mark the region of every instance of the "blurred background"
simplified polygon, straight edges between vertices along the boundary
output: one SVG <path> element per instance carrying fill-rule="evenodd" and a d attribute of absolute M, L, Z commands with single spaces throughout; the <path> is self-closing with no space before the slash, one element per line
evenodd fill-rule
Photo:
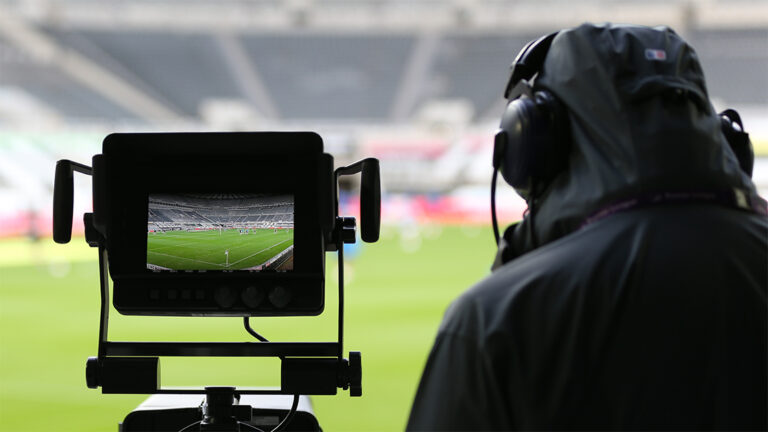
<path fill-rule="evenodd" d="M 694 46 L 702 61 L 710 95 L 717 109 L 737 108 L 758 154 L 754 177 L 763 196 L 768 195 L 768 0 L 541 0 L 154 0 L 0 0 L 0 430 L 112 430 L 144 397 L 107 395 L 85 388 L 85 357 L 96 354 L 98 299 L 96 255 L 79 236 L 66 246 L 54 246 L 50 240 L 54 163 L 63 157 L 88 164 L 110 132 L 314 130 L 320 133 L 339 166 L 367 156 L 381 159 L 384 225 L 381 242 L 350 249 L 346 348 L 363 351 L 363 398 L 314 397 L 316 415 L 326 430 L 402 430 L 423 364 L 445 307 L 461 292 L 487 273 L 494 253 L 489 214 L 492 138 L 504 105 L 502 94 L 511 61 L 528 40 L 588 21 L 671 26 Z M 114 312 L 110 337 L 128 340 L 248 340 L 238 319 L 124 318 Z M 163 359 L 163 385 L 278 385 L 276 362 L 259 361 Z M 334 338 L 334 260 L 329 257 L 328 311 L 320 317 L 253 321 L 272 340 L 319 340 Z M 526 206 L 506 185 L 499 190 L 500 219 L 506 224 L 519 218 Z M 75 231 L 82 237 L 81 213 L 90 211 L 90 179 L 76 175 Z"/>

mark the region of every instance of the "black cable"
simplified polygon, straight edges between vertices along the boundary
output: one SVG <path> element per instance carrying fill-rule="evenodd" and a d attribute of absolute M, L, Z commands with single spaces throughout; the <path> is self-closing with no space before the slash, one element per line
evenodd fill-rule
<path fill-rule="evenodd" d="M 262 336 L 254 330 L 252 328 L 250 325 L 249 318 L 251 317 L 245 316 L 243 320 L 244 326 L 245 328 L 250 334 L 261 342 L 269 342 L 266 338 Z M 284 359 L 284 356 L 278 356 L 281 360 Z"/>
<path fill-rule="evenodd" d="M 201 424 L 203 420 L 199 420 L 179 430 L 179 432 L 185 432 L 189 431 L 194 427 Z"/>
<path fill-rule="evenodd" d="M 282 430 L 289 422 L 295 413 L 298 407 L 299 395 L 295 394 L 291 408 L 286 416 L 271 432 L 277 432 Z M 249 317 L 245 316 L 243 320 L 245 329 L 253 336 L 261 342 L 267 342 L 269 341 L 250 327 Z M 243 422 L 238 421 L 239 426 L 244 426 L 258 432 L 264 432 L 263 430 L 253 425 Z M 186 432 L 195 426 L 201 424 L 202 420 L 189 424 L 178 432 Z M 279 357 L 283 360 L 283 355 Z"/>
<path fill-rule="evenodd" d="M 496 201 L 495 199 L 498 170 L 494 169 L 492 178 L 491 191 L 491 204 L 492 222 L 495 240 L 498 247 L 500 239 L 496 210 Z"/>
<path fill-rule="evenodd" d="M 255 338 L 262 342 L 268 342 L 268 340 L 252 329 L 250 325 L 249 320 L 250 317 L 246 316 L 243 319 L 245 329 Z"/>
<path fill-rule="evenodd" d="M 290 409 L 288 413 L 280 423 L 273 428 L 270 432 L 278 432 L 283 430 L 290 422 L 290 421 L 295 414 L 296 413 L 300 396 L 297 394 L 293 394 L 294 398 Z M 245 422 L 238 421 L 239 425 L 248 427 L 252 430 L 259 432 L 264 432 L 263 430 L 255 426 Z"/>
<path fill-rule="evenodd" d="M 339 360 L 343 359 L 343 339 L 344 307 L 344 269 L 343 254 L 344 244 L 341 240 L 337 246 L 338 250 L 338 264 L 339 304 L 339 317 L 338 340 L 338 348 L 339 346 L 338 356 Z"/>
<path fill-rule="evenodd" d="M 251 430 L 259 432 L 264 432 L 263 430 L 255 426 L 245 422 L 239 421 L 237 422 L 239 426 L 245 426 L 245 427 L 250 429 Z"/>
<path fill-rule="evenodd" d="M 286 427 L 297 410 L 299 398 L 299 394 L 295 394 L 292 405 L 289 412 L 286 416 L 271 432 L 277 432 L 281 431 Z"/>

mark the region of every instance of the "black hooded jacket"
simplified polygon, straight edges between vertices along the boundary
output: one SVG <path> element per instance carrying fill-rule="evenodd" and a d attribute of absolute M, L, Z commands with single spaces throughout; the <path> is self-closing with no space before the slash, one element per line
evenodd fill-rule
<path fill-rule="evenodd" d="M 695 52 L 670 29 L 604 25 L 585 25 L 559 33 L 553 42 L 536 85 L 554 93 L 568 108 L 573 141 L 567 168 L 548 185 L 536 202 L 534 235 L 529 217 L 504 235 L 510 250 L 500 252 L 500 267 L 456 300 L 446 313 L 424 371 L 408 424 L 408 430 L 715 429 L 721 430 L 766 429 L 768 398 L 768 300 L 768 217 L 748 175 L 742 171 L 720 130 L 720 122 L 709 101 Z M 648 46 L 666 51 L 667 67 L 643 63 L 638 50 Z M 663 94 L 684 95 L 671 102 Z"/>

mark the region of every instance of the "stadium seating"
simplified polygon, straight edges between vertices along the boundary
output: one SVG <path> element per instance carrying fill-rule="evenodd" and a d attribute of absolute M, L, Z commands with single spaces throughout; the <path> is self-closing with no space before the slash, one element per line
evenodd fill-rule
<path fill-rule="evenodd" d="M 366 156 L 381 158 L 382 183 L 387 191 L 409 195 L 453 194 L 458 198 L 463 187 L 476 190 L 487 187 L 491 136 L 502 108 L 501 90 L 515 53 L 530 39 L 554 30 L 568 20 L 542 17 L 524 25 L 505 25 L 505 16 L 487 26 L 471 20 L 472 8 L 489 12 L 520 8 L 552 10 L 552 2 L 483 0 L 478 2 L 437 0 L 338 0 L 233 2 L 166 0 L 162 2 L 74 1 L 6 2 L 0 8 L 29 31 L 23 34 L 0 31 L 0 202 L 0 236 L 19 234 L 34 221 L 42 234 L 50 231 L 53 166 L 60 157 L 88 163 L 107 132 L 147 130 L 291 130 L 310 128 L 321 133 L 338 166 Z M 762 194 L 768 193 L 767 161 L 768 147 L 768 30 L 765 17 L 751 10 L 766 10 L 762 2 L 745 0 L 736 6 L 723 0 L 684 2 L 664 8 L 662 2 L 612 1 L 611 12 L 641 9 L 640 20 L 671 23 L 690 41 L 701 58 L 710 94 L 717 108 L 735 107 L 742 113 L 758 154 L 755 177 Z M 236 194 L 208 194 L 207 198 L 233 200 L 226 214 L 212 214 L 193 202 L 166 202 L 149 217 L 159 228 L 181 223 L 204 228 L 220 223 L 267 226 L 294 223 L 291 211 L 276 200 L 255 214 L 236 202 L 245 198 Z M 89 86 L 89 81 L 66 67 L 75 53 L 137 93 L 151 99 L 179 117 L 161 120 L 121 101 L 123 93 L 110 91 L 113 86 Z M 228 26 L 228 20 L 239 22 L 241 8 L 273 9 L 276 27 Z M 176 19 L 173 13 L 207 5 L 222 13 L 213 27 Z M 335 28 L 312 20 L 334 8 L 350 16 L 374 13 L 374 22 L 366 27 L 352 19 Z M 75 213 L 91 211 L 90 183 L 76 175 Z M 587 0 L 580 2 L 554 1 L 562 16 L 583 15 L 602 1 Z M 211 106 L 218 106 L 222 117 L 238 115 L 237 106 L 255 113 L 236 126 L 212 121 Z M 432 21 L 434 11 L 457 17 L 466 8 L 468 21 Z M 403 13 L 414 16 L 413 21 L 394 22 L 390 17 Z M 445 110 L 452 105 L 461 108 L 458 122 Z M 146 9 L 156 14 L 143 23 L 138 15 Z M 75 231 L 82 233 L 82 219 L 75 218 Z M 730 10 L 720 18 L 713 10 Z M 90 6 L 102 8 L 91 15 Z"/>
<path fill-rule="evenodd" d="M 266 33 L 234 35 L 256 72 L 279 118 L 284 120 L 315 119 L 381 121 L 391 120 L 396 97 L 403 85 L 411 55 L 418 38 L 418 33 L 380 34 L 366 32 L 337 34 L 305 32 L 301 33 Z M 163 31 L 47 29 L 46 32 L 67 48 L 77 51 L 188 118 L 201 118 L 201 105 L 210 100 L 247 100 L 247 92 L 239 82 L 217 34 Z M 429 54 L 427 75 L 410 114 L 432 99 L 459 99 L 469 101 L 477 118 L 494 118 L 498 112 L 490 111 L 501 99 L 499 88 L 505 80 L 508 67 L 517 51 L 529 40 L 554 28 L 504 34 L 447 32 L 440 35 L 436 49 Z M 768 29 L 708 29 L 693 29 L 687 36 L 700 54 L 713 97 L 730 103 L 768 104 L 768 52 L 765 48 Z M 26 60 L 22 53 L 0 56 L 3 74 L 0 78 L 0 86 L 14 85 L 24 89 L 65 117 L 80 120 L 98 118 L 114 121 L 136 121 L 135 116 L 96 93 L 72 81 L 52 67 Z M 12 48 L 0 46 L 0 51 L 14 52 Z"/>
<path fill-rule="evenodd" d="M 181 229 L 246 228 L 292 228 L 294 220 L 293 203 L 290 197 L 252 197 L 217 194 L 202 194 L 191 196 L 157 195 L 150 198 L 148 214 L 148 231 L 157 230 Z"/>
<path fill-rule="evenodd" d="M 303 34 L 299 35 L 248 35 L 242 37 L 245 48 L 283 118 L 298 119 L 328 118 L 332 119 L 377 120 L 388 118 L 394 98 L 414 41 L 414 36 L 353 34 L 349 35 Z"/>
<path fill-rule="evenodd" d="M 730 105 L 739 104 L 768 104 L 768 28 L 739 29 L 695 30 L 687 35 L 688 39 L 695 48 L 701 59 L 707 80 L 708 89 L 711 96 Z"/>

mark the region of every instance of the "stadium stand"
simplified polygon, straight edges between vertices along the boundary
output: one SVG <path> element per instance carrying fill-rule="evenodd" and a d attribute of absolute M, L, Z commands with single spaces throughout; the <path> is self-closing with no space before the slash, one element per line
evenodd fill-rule
<path fill-rule="evenodd" d="M 472 103 L 476 116 L 484 115 L 494 117 L 498 115 L 498 111 L 488 114 L 489 109 L 499 106 L 503 99 L 499 90 L 500 86 L 508 77 L 508 68 L 516 52 L 529 41 L 543 33 L 530 33 L 518 35 L 448 34 L 442 39 L 435 57 L 430 97 L 446 99 L 465 99 Z"/>
<path fill-rule="evenodd" d="M 419 35 L 418 31 L 384 34 L 366 32 L 337 34 L 313 31 L 295 33 L 235 34 L 234 43 L 241 49 L 250 70 L 256 74 L 268 104 L 275 107 L 273 114 L 282 119 L 362 120 L 372 122 L 391 121 L 397 94 L 406 83 L 407 69 Z M 150 31 L 101 30 L 42 27 L 43 31 L 68 49 L 76 51 L 107 69 L 139 90 L 152 96 L 190 119 L 201 119 L 201 106 L 212 100 L 247 100 L 248 93 L 220 37 L 216 34 L 154 29 Z M 514 55 L 528 40 L 554 29 L 544 28 L 520 32 L 478 31 L 471 33 L 447 29 L 437 35 L 437 48 L 426 52 L 424 85 L 411 104 L 411 115 L 429 100 L 469 100 L 477 118 L 494 118 L 498 113 L 488 111 L 500 102 L 498 88 Z M 768 104 L 768 49 L 768 28 L 695 28 L 687 33 L 702 59 L 713 97 L 731 103 Z M 136 120 L 135 116 L 100 95 L 59 73 L 53 65 L 39 65 L 0 41 L 0 63 L 4 72 L 0 80 L 1 86 L 18 86 L 49 105 L 67 119 L 101 118 L 116 121 Z M 733 79 L 734 70 L 738 70 L 739 79 Z"/>
<path fill-rule="evenodd" d="M 270 270 L 283 271 L 292 268 L 293 260 L 293 254 L 294 246 L 292 245 L 269 260 L 264 264 L 262 268 Z"/>
<path fill-rule="evenodd" d="M 0 86 L 16 87 L 30 93 L 33 98 L 39 100 L 67 119 L 80 122 L 98 119 L 118 119 L 135 121 L 136 117 L 127 111 L 112 103 L 103 96 L 74 81 L 59 71 L 51 64 L 41 64 L 32 60 L 26 55 L 10 45 L 0 37 Z"/>
<path fill-rule="evenodd" d="M 704 68 L 711 96 L 731 104 L 768 105 L 768 27 L 752 29 L 722 29 L 694 30 L 688 36 L 700 57 Z"/>
<path fill-rule="evenodd" d="M 242 37 L 246 51 L 264 81 L 283 118 L 300 119 L 312 118 L 380 120 L 388 117 L 394 97 L 414 40 L 413 36 L 356 34 L 348 35 L 335 35 L 306 33 L 299 35 L 246 35 Z"/>
<path fill-rule="evenodd" d="M 286 34 L 242 35 L 238 38 L 254 70 L 258 72 L 278 115 L 285 119 L 331 119 L 388 121 L 417 35 L 383 35 L 371 34 L 335 35 L 303 33 L 299 35 Z M 207 100 L 243 100 L 247 92 L 238 82 L 215 35 L 161 31 L 141 32 L 44 29 L 62 43 L 110 69 L 115 74 L 190 118 L 200 118 L 201 107 Z M 496 116 L 490 110 L 500 102 L 498 83 L 505 81 L 506 70 L 514 55 L 525 42 L 552 29 L 544 29 L 521 34 L 467 34 L 447 32 L 441 36 L 431 59 L 425 88 L 413 104 L 413 110 L 432 99 L 458 99 L 470 101 L 477 118 Z M 713 97 L 732 103 L 768 104 L 768 50 L 764 49 L 768 40 L 768 29 L 704 29 L 691 31 L 690 38 L 702 58 Z M 0 85 L 19 85 L 69 119 L 104 118 L 112 120 L 136 120 L 135 116 L 51 68 L 26 61 L 10 60 L 17 56 L 0 56 L 4 72 Z M 734 70 L 739 70 L 740 79 L 733 79 Z"/>
<path fill-rule="evenodd" d="M 108 65 L 113 72 L 134 85 L 191 117 L 199 117 L 199 106 L 207 99 L 216 98 L 237 99 L 241 93 L 240 89 L 235 85 L 231 69 L 227 67 L 226 61 L 213 36 L 208 34 L 183 33 L 163 31 L 139 32 L 111 31 L 65 31 L 50 29 L 44 29 L 61 41 L 97 62 Z"/>
<path fill-rule="evenodd" d="M 226 229 L 269 228 L 294 228 L 294 213 L 292 196 L 277 197 L 256 195 L 249 197 L 221 194 L 197 195 L 159 195 L 150 197 L 148 213 L 148 231 L 182 229 L 188 230 L 222 228 Z"/>
<path fill-rule="evenodd" d="M 641 0 L 518 1 L 482 0 L 256 0 L 169 0 L 124 2 L 117 0 L 0 0 L 0 198 L 0 237 L 6 227 L 26 226 L 28 214 L 37 213 L 41 232 L 49 230 L 53 162 L 61 157 L 87 162 L 107 132 L 147 130 L 318 130 L 339 166 L 367 155 L 381 158 L 382 183 L 388 191 L 411 195 L 452 194 L 464 200 L 463 191 L 487 187 L 491 137 L 502 108 L 501 90 L 515 53 L 529 40 L 555 29 L 610 18 L 649 24 L 669 24 L 689 39 L 701 57 L 711 96 L 717 108 L 734 107 L 741 112 L 759 155 L 754 176 L 764 194 L 768 191 L 768 64 L 768 2 L 745 0 L 675 0 L 646 2 Z M 281 209 L 253 215 L 232 206 L 225 220 L 235 223 L 293 223 Z M 201 210 L 168 204 L 156 217 L 188 221 L 212 216 Z M 78 182 L 77 211 L 90 211 L 89 184 Z"/>

